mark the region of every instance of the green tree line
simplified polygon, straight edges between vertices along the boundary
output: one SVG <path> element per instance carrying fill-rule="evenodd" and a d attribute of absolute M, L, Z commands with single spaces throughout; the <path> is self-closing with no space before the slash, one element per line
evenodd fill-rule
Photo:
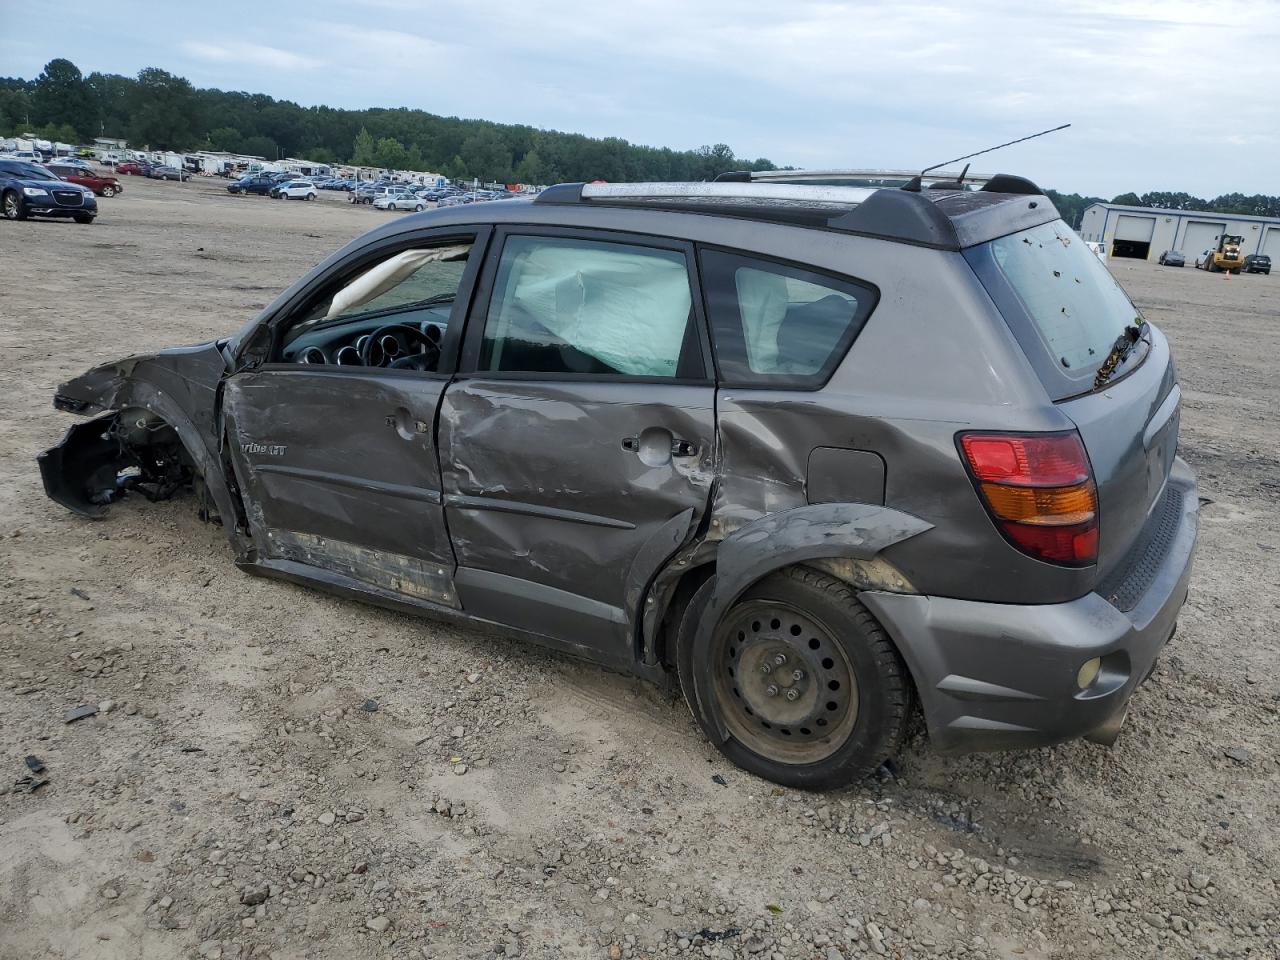
<path fill-rule="evenodd" d="M 323 106 L 307 107 L 261 94 L 196 88 L 186 79 L 150 66 L 133 77 L 94 72 L 85 75 L 68 59 L 52 59 L 36 79 L 0 78 L 0 135 L 30 133 L 67 142 L 85 142 L 96 136 L 126 138 L 132 146 L 181 150 L 222 150 L 273 159 L 285 156 L 399 169 L 430 170 L 452 176 L 535 183 L 587 180 L 702 180 L 732 169 L 775 169 L 770 160 L 738 158 L 724 143 L 683 151 L 633 144 L 619 138 L 602 138 L 442 115 L 407 108 L 346 110 Z"/>
<path fill-rule="evenodd" d="M 538 183 L 600 179 L 612 181 L 709 179 L 727 170 L 776 169 L 768 159 L 739 159 L 724 143 L 685 151 L 632 144 L 620 138 L 596 138 L 526 126 L 450 117 L 408 108 L 341 110 L 325 106 L 307 107 L 261 94 L 196 88 L 186 79 L 149 66 L 133 77 L 93 72 L 85 75 L 68 59 L 51 60 L 35 79 L 0 78 L 0 136 L 33 133 L 53 141 L 82 142 L 97 136 L 124 137 L 133 145 L 180 150 L 213 149 L 264 157 L 298 156 L 322 162 L 347 162 L 379 168 L 430 170 L 451 176 Z M 1280 217 L 1280 196 L 1225 194 L 1208 200 L 1183 192 L 1125 193 L 1113 198 L 1114 203 L 1196 211 Z M 1075 226 L 1087 207 L 1106 198 L 1046 190 L 1065 220 Z"/>

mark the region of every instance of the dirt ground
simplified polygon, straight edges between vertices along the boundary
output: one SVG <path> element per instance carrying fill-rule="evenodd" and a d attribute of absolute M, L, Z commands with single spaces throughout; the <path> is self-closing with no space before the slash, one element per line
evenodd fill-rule
<path fill-rule="evenodd" d="M 34 460 L 73 420 L 50 406 L 56 385 L 102 360 L 231 333 L 325 253 L 391 216 L 326 193 L 316 203 L 227 196 L 223 182 L 155 183 L 132 177 L 91 227 L 59 222 L 0 223 L 0 667 L 0 958 L 608 957 L 979 958 L 1280 957 L 1280 638 L 1280 425 L 1280 277 L 1229 277 L 1116 260 L 1111 269 L 1175 346 L 1184 388 L 1183 453 L 1199 473 L 1205 503 L 1196 573 L 1178 633 L 1112 749 L 1078 742 L 1028 753 L 941 758 L 917 735 L 892 771 L 846 792 L 818 795 L 780 789 L 734 769 L 702 739 L 683 704 L 665 692 L 512 642 L 364 607 L 236 571 L 220 529 L 200 523 L 190 498 L 154 505 L 133 497 L 92 523 L 45 500 Z M 46 764 L 39 790 L 18 785 L 29 753 Z M 103 704 L 98 715 L 66 725 L 63 713 L 80 704 Z"/>

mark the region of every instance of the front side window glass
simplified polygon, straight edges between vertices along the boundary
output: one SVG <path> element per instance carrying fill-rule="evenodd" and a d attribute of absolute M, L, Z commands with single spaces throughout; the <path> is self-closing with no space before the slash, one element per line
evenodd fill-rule
<path fill-rule="evenodd" d="M 342 325 L 366 319 L 386 317 L 388 322 L 402 322 L 416 325 L 424 322 L 447 323 L 450 309 L 463 276 L 471 249 L 470 242 L 439 247 L 404 250 L 361 271 L 338 287 L 332 294 L 321 297 L 289 331 L 285 338 L 286 345 L 312 330 Z"/>
<path fill-rule="evenodd" d="M 670 378 L 702 375 L 700 356 L 695 370 L 688 368 L 699 350 L 692 332 L 692 302 L 686 259 L 680 252 L 620 243 L 557 237 L 511 236 L 504 245 L 486 321 L 479 369 L 496 372 L 594 374 Z"/>

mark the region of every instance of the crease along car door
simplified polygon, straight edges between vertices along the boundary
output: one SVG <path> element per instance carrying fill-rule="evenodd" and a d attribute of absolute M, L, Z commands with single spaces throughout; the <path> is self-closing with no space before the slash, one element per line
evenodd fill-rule
<path fill-rule="evenodd" d="M 714 396 L 699 298 L 693 285 L 691 252 L 682 245 L 653 239 L 550 230 L 503 233 L 500 253 L 490 258 L 468 329 L 463 371 L 447 390 L 441 410 L 439 434 L 446 517 L 459 566 L 456 583 L 467 613 L 528 630 L 607 663 L 634 663 L 633 624 L 647 585 L 660 566 L 693 532 L 707 509 L 715 460 Z"/>
<path fill-rule="evenodd" d="M 223 404 L 232 459 L 244 497 L 252 537 L 262 563 L 349 587 L 365 586 L 412 601 L 458 606 L 452 579 L 454 563 L 441 505 L 438 463 L 433 435 L 438 405 L 454 365 L 461 324 L 483 251 L 484 236 L 454 230 L 447 239 L 424 238 L 363 258 L 360 252 L 332 269 L 333 280 L 322 279 L 284 322 L 270 363 L 229 377 Z M 439 362 L 431 372 L 333 363 L 336 350 L 388 323 L 443 330 Z M 435 250 L 454 259 L 429 260 L 413 270 L 416 252 Z M 322 350 L 329 362 L 298 362 L 312 347 Z M 353 302 L 326 318 L 335 293 Z M 425 306 L 422 301 L 456 291 L 454 300 Z"/>

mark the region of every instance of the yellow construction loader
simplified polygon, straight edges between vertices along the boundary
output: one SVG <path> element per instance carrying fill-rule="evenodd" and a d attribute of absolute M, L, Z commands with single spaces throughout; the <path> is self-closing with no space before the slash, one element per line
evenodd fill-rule
<path fill-rule="evenodd" d="M 1243 239 L 1241 235 L 1231 235 L 1223 234 L 1218 237 L 1218 243 L 1216 249 L 1209 251 L 1204 263 L 1204 268 L 1211 272 L 1218 272 L 1227 271 L 1238 274 L 1242 268 L 1244 258 L 1240 249 Z"/>

